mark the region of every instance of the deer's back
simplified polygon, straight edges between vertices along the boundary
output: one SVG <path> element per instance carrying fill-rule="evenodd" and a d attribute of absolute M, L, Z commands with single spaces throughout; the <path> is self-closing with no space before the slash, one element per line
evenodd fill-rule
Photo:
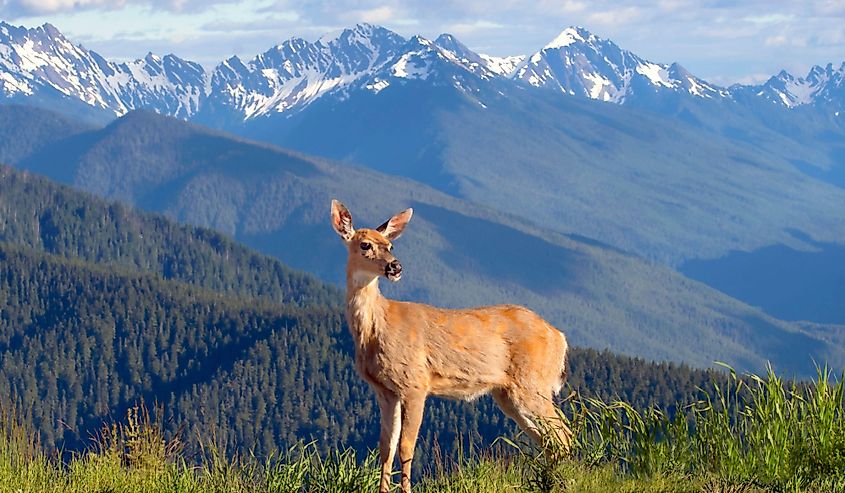
<path fill-rule="evenodd" d="M 395 339 L 393 344 L 406 355 L 413 355 L 410 360 L 406 357 L 397 358 L 404 371 L 417 371 L 424 375 L 430 393 L 452 397 L 471 398 L 496 388 L 518 385 L 546 385 L 548 380 L 559 378 L 561 362 L 566 350 L 566 342 L 562 334 L 536 314 L 523 307 L 512 305 L 505 305 L 456 310 L 438 308 L 422 304 L 391 301 L 387 308 L 387 320 L 393 321 L 393 327 L 387 327 L 388 334 Z"/>

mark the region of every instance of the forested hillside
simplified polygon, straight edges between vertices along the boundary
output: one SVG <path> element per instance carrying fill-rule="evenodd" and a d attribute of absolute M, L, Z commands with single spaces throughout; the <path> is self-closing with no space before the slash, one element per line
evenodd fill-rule
<path fill-rule="evenodd" d="M 16 162 L 57 140 L 64 139 L 91 129 L 90 125 L 50 111 L 28 106 L 10 105 L 4 105 L 0 113 L 0 128 L 16 128 L 14 138 L 4 138 L 0 144 L 0 163 L 8 164 Z"/>
<path fill-rule="evenodd" d="M 318 439 L 321 447 L 351 446 L 362 451 L 375 445 L 377 414 L 374 399 L 352 368 L 352 346 L 344 323 L 338 290 L 233 243 L 215 232 L 176 225 L 161 217 L 139 213 L 3 168 L 3 193 L 0 200 L 0 394 L 3 407 L 13 407 L 40 432 L 43 445 L 70 451 L 87 444 L 88 438 L 104 422 L 140 400 L 162 403 L 169 430 L 184 426 L 185 439 L 214 436 L 225 451 L 253 451 L 261 455 L 301 440 Z M 671 364 L 655 364 L 591 350 L 574 350 L 572 357 L 571 385 L 588 395 L 619 395 L 638 405 L 655 404 L 667 406 L 687 399 L 710 380 L 712 373 Z M 496 436 L 514 430 L 487 397 L 474 404 L 432 400 L 423 429 L 423 449 L 428 451 L 435 440 L 448 451 L 458 436 L 490 443 Z M 41 203 L 48 206 L 16 209 L 14 205 Z"/>
<path fill-rule="evenodd" d="M 333 445 L 362 442 L 360 434 L 371 427 L 363 411 L 368 404 L 360 386 L 349 386 L 349 366 L 337 337 L 343 328 L 341 311 L 312 303 L 306 308 L 255 299 L 241 300 L 163 280 L 148 274 L 123 272 L 4 246 L 0 247 L 2 309 L 0 395 L 8 396 L 41 433 L 45 444 L 79 447 L 106 417 L 142 399 L 149 403 L 161 402 L 176 421 L 210 430 L 213 425 L 231 448 L 268 450 L 275 443 L 292 443 L 299 437 L 319 436 Z"/>
<path fill-rule="evenodd" d="M 140 400 L 163 403 L 170 429 L 187 424 L 187 440 L 198 433 L 216 436 L 226 450 L 266 452 L 316 437 L 324 447 L 352 446 L 361 451 L 376 444 L 377 410 L 369 392 L 352 369 L 351 346 L 339 308 L 312 303 L 307 307 L 226 296 L 153 276 L 37 253 L 4 244 L 0 246 L 0 297 L 3 316 L 0 322 L 0 393 L 40 431 L 44 445 L 74 449 L 86 444 L 87 437 L 105 421 Z M 666 364 L 658 365 L 588 350 L 575 350 L 570 383 L 586 395 L 621 396 L 639 405 L 654 403 L 665 406 L 687 399 L 710 379 L 707 372 Z M 488 445 L 498 435 L 514 429 L 487 398 L 476 404 L 433 401 L 423 433 L 428 446 L 435 440 L 448 450 L 457 436 L 479 438 Z"/>
<path fill-rule="evenodd" d="M 107 202 L 53 183 L 46 179 L 0 166 L 0 241 L 18 244 L 59 256 L 78 258 L 86 261 L 111 264 L 151 273 L 165 279 L 174 279 L 201 287 L 232 294 L 265 297 L 278 302 L 317 303 L 340 303 L 340 291 L 322 283 L 312 276 L 291 269 L 279 262 L 258 254 L 220 234 L 206 229 L 181 226 L 158 215 L 144 213 L 117 202 Z"/>

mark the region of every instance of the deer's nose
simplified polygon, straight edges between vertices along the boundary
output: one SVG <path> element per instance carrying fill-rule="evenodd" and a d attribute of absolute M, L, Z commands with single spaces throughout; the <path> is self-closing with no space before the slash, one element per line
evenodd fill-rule
<path fill-rule="evenodd" d="M 402 270 L 402 266 L 398 260 L 393 260 L 386 265 L 385 270 L 385 276 L 392 280 L 397 279 L 401 276 Z"/>

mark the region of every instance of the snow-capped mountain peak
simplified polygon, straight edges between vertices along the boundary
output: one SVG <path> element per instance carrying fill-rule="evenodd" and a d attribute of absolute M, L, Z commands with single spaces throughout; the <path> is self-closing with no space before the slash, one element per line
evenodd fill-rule
<path fill-rule="evenodd" d="M 839 68 L 835 68 L 831 63 L 824 67 L 816 65 L 811 68 L 806 77 L 797 77 L 784 70 L 768 79 L 764 84 L 757 86 L 739 86 L 734 90 L 738 92 L 751 91 L 757 96 L 776 104 L 791 108 L 813 104 L 833 104 L 840 109 L 845 103 L 845 62 Z"/>
<path fill-rule="evenodd" d="M 585 42 L 592 37 L 595 38 L 595 36 L 584 28 L 571 26 L 565 29 L 555 38 L 542 48 L 545 49 L 552 49 L 565 47 L 578 42 Z"/>
<path fill-rule="evenodd" d="M 373 93 L 378 93 L 394 85 L 404 86 L 422 81 L 429 87 L 451 87 L 478 103 L 481 107 L 487 107 L 479 98 L 481 87 L 491 80 L 500 76 L 486 68 L 485 63 L 478 54 L 469 49 L 452 36 L 445 33 L 433 41 L 420 36 L 413 36 L 399 51 L 396 57 L 373 75 L 365 79 L 358 87 Z"/>
<path fill-rule="evenodd" d="M 413 36 L 402 48 L 397 58 L 388 65 L 389 76 L 407 79 L 420 79 L 425 80 L 434 74 L 443 80 L 456 78 L 461 74 L 470 73 L 482 78 L 489 78 L 494 76 L 486 68 L 478 54 L 470 50 L 451 35 L 444 34 L 432 41 L 420 36 Z"/>
<path fill-rule="evenodd" d="M 80 100 L 88 105 L 121 115 L 134 108 L 150 107 L 167 114 L 188 118 L 196 112 L 204 90 L 205 71 L 197 64 L 184 61 L 172 55 L 162 58 L 150 53 L 142 59 L 127 63 L 119 64 L 107 61 L 97 54 L 67 40 L 57 28 L 49 24 L 30 29 L 3 23 L 0 27 L 0 94 L 12 98 L 37 94 L 44 98 L 68 98 Z"/>
<path fill-rule="evenodd" d="M 329 92 L 346 89 L 357 81 L 378 70 L 395 57 L 398 50 L 405 42 L 404 38 L 385 28 L 368 24 L 359 24 L 353 27 L 324 36 L 312 43 L 300 38 L 293 38 L 257 56 L 245 64 L 238 60 L 230 59 L 218 66 L 212 75 L 211 104 L 228 107 L 242 114 L 245 119 L 263 115 L 301 109 Z"/>
<path fill-rule="evenodd" d="M 46 34 L 51 37 L 58 38 L 64 38 L 64 35 L 51 23 L 48 22 L 43 24 L 38 28 Z"/>
<path fill-rule="evenodd" d="M 457 63 L 461 64 L 469 70 L 479 75 L 486 77 L 490 77 L 488 63 L 480 55 L 467 47 L 451 34 L 443 33 L 434 42 L 435 45 L 453 57 Z"/>
<path fill-rule="evenodd" d="M 669 92 L 704 98 L 726 97 L 726 91 L 695 77 L 677 64 L 668 65 L 651 62 L 621 48 L 613 42 L 599 37 L 580 27 L 571 27 L 564 30 L 541 50 L 528 58 L 514 71 L 513 77 L 534 86 L 552 88 L 567 94 L 616 103 L 624 103 L 633 96 L 649 96 L 662 92 Z"/>
<path fill-rule="evenodd" d="M 447 33 L 443 33 L 435 39 L 434 44 L 445 50 L 447 50 L 453 53 L 460 58 L 465 58 L 467 59 L 476 58 L 478 55 L 467 47 L 455 37 L 452 35 Z"/>
<path fill-rule="evenodd" d="M 470 70 L 483 76 L 489 76 L 491 72 L 493 75 L 507 77 L 512 73 L 516 66 L 524 60 L 525 56 L 497 57 L 478 53 L 472 50 L 467 47 L 451 34 L 444 33 L 437 38 L 434 43 L 441 48 L 454 54 L 456 58 Z"/>

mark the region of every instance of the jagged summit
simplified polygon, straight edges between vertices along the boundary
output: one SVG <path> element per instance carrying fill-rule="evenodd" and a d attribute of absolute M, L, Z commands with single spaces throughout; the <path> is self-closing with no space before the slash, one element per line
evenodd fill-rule
<path fill-rule="evenodd" d="M 442 33 L 435 39 L 434 43 L 439 46 L 445 49 L 452 51 L 456 53 L 460 53 L 471 52 L 467 47 L 454 36 L 448 33 Z"/>
<path fill-rule="evenodd" d="M 545 49 L 551 49 L 565 47 L 578 42 L 585 42 L 591 38 L 595 38 L 594 35 L 582 27 L 578 26 L 570 26 L 562 31 L 559 35 L 542 48 Z"/>
<path fill-rule="evenodd" d="M 696 77 L 678 65 L 668 65 L 651 62 L 621 48 L 612 41 L 601 38 L 581 27 L 568 27 L 542 49 L 532 55 L 515 70 L 513 77 L 535 87 L 552 88 L 569 95 L 578 96 L 614 103 L 625 103 L 633 97 L 650 97 L 656 94 L 669 93 L 702 98 L 718 98 L 727 96 L 727 92 Z"/>
<path fill-rule="evenodd" d="M 812 104 L 833 105 L 838 112 L 845 104 L 845 62 L 838 69 L 830 63 L 823 67 L 818 65 L 812 67 L 805 77 L 798 77 L 784 70 L 768 79 L 765 83 L 755 86 L 741 86 L 734 89 L 739 93 L 751 94 L 762 98 L 774 104 L 791 108 Z"/>
<path fill-rule="evenodd" d="M 524 60 L 525 56 L 519 56 L 497 57 L 475 52 L 469 48 L 451 34 L 445 33 L 438 36 L 434 43 L 443 49 L 452 53 L 465 65 L 474 72 L 487 78 L 492 75 L 504 77 L 509 77 L 512 73 L 518 64 Z"/>
<path fill-rule="evenodd" d="M 224 108 L 240 114 L 244 120 L 258 116 L 299 110 L 330 92 L 342 90 L 373 74 L 394 58 L 406 41 L 403 37 L 385 28 L 368 24 L 360 24 L 311 42 L 300 38 L 293 38 L 259 55 L 245 63 L 238 59 L 231 58 L 217 67 L 211 75 L 209 105 L 219 110 Z"/>
<path fill-rule="evenodd" d="M 497 76 L 486 68 L 484 61 L 478 55 L 450 35 L 442 35 L 433 41 L 418 35 L 410 38 L 406 44 L 401 47 L 399 54 L 380 71 L 373 75 L 374 84 L 368 83 L 364 87 L 375 92 L 379 92 L 393 83 L 402 83 L 412 80 L 426 80 L 429 84 L 437 86 L 451 86 L 464 93 L 474 92 L 479 82 Z"/>
<path fill-rule="evenodd" d="M 326 45 L 339 41 L 345 38 L 357 37 L 366 38 L 372 36 L 374 32 L 381 30 L 386 31 L 388 29 L 379 26 L 367 23 L 358 23 L 351 27 L 338 29 L 324 34 L 317 39 L 316 43 Z"/>

